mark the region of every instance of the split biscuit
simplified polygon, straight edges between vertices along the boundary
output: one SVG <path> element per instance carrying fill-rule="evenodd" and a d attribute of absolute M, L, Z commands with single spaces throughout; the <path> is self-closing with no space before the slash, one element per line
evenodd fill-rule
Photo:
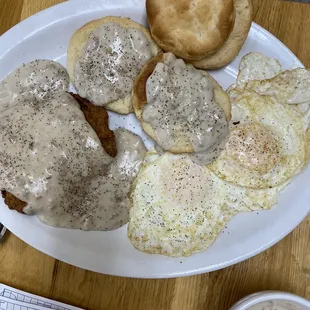
<path fill-rule="evenodd" d="M 252 0 L 235 0 L 235 8 L 236 14 L 234 27 L 231 33 L 226 42 L 218 49 L 216 53 L 207 57 L 203 59 L 191 62 L 196 68 L 205 69 L 218 69 L 223 67 L 230 63 L 237 56 L 241 49 L 246 39 L 252 23 L 253 13 Z"/>
<path fill-rule="evenodd" d="M 234 25 L 234 4 L 233 0 L 222 0 L 220 1 L 214 0 L 146 0 L 146 10 L 151 32 L 154 39 L 161 48 L 167 52 L 171 52 L 178 57 L 189 60 L 200 60 L 213 53 L 224 44 L 232 30 Z"/>

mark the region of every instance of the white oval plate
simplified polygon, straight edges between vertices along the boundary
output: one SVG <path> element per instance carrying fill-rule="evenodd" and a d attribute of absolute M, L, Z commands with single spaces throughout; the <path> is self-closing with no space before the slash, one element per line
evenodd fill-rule
<path fill-rule="evenodd" d="M 278 204 L 269 211 L 256 212 L 239 214 L 230 221 L 227 227 L 213 245 L 206 251 L 187 258 L 169 258 L 164 256 L 144 254 L 134 249 L 127 237 L 127 226 L 111 232 L 87 232 L 49 227 L 43 224 L 35 217 L 22 215 L 10 210 L 0 200 L 0 221 L 17 236 L 35 248 L 60 260 L 82 268 L 106 274 L 146 278 L 175 277 L 203 273 L 223 268 L 244 260 L 270 247 L 289 233 L 303 220 L 310 210 L 310 193 L 307 182 L 310 178 L 310 167 L 298 176 L 280 196 Z M 146 25 L 146 18 L 144 0 L 115 0 L 97 1 L 77 0 L 63 3 L 36 14 L 16 26 L 0 37 L 0 80 L 12 70 L 23 63 L 39 58 L 52 59 L 66 65 L 66 51 L 70 37 L 77 29 L 88 21 L 108 15 L 126 16 Z M 239 56 L 226 68 L 211 73 L 225 89 L 234 82 L 241 57 L 248 52 L 258 51 L 279 59 L 284 67 L 302 66 L 301 62 L 277 39 L 258 25 L 253 24 L 248 38 Z M 141 129 L 134 115 L 124 117 L 111 113 L 110 121 L 111 129 L 121 125 L 141 135 Z M 145 135 L 143 137 L 148 147 L 153 144 Z"/>

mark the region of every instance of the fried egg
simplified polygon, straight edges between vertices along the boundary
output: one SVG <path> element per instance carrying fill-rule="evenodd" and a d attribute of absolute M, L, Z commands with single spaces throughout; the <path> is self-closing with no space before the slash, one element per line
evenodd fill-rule
<path fill-rule="evenodd" d="M 224 180 L 240 186 L 251 188 L 266 188 L 278 186 L 291 178 L 301 170 L 305 163 L 305 131 L 300 114 L 294 108 L 289 105 L 280 103 L 270 96 L 261 96 L 254 93 L 249 94 L 238 98 L 232 102 L 232 119 L 230 125 L 230 136 L 224 150 L 217 159 L 208 166 L 216 175 Z"/>
<path fill-rule="evenodd" d="M 270 57 L 268 57 L 261 53 L 256 52 L 252 52 L 244 56 L 241 61 L 239 65 L 239 71 L 236 83 L 236 88 L 243 88 L 249 81 L 254 80 L 264 80 L 272 78 L 282 72 L 282 67 L 278 60 Z"/>
<path fill-rule="evenodd" d="M 237 76 L 236 83 L 232 84 L 226 91 L 230 99 L 234 100 L 241 96 L 245 94 L 249 94 L 252 90 L 245 91 L 244 87 L 245 87 L 248 82 L 254 80 L 259 81 L 269 79 L 274 77 L 282 72 L 282 67 L 278 60 L 268 57 L 261 53 L 256 52 L 252 52 L 245 55 L 242 59 L 239 65 L 239 71 Z"/>
<path fill-rule="evenodd" d="M 242 58 L 239 67 L 239 73 L 235 84 L 232 84 L 227 90 L 227 94 L 232 101 L 242 97 L 251 95 L 254 92 L 263 95 L 273 96 L 278 101 L 282 103 L 295 104 L 294 109 L 299 112 L 303 122 L 306 131 L 310 124 L 310 91 L 308 86 L 310 82 L 310 71 L 303 68 L 296 68 L 282 72 L 282 68 L 278 60 L 266 56 L 260 53 L 249 53 Z"/>
<path fill-rule="evenodd" d="M 299 104 L 304 103 L 310 101 L 310 70 L 302 68 L 298 68 L 293 70 L 287 70 L 282 72 L 276 76 L 270 79 L 266 79 L 261 81 L 256 80 L 252 80 L 247 83 L 244 88 L 247 90 L 254 91 L 259 94 L 262 95 L 274 96 L 279 102 L 291 104 Z"/>
<path fill-rule="evenodd" d="M 249 80 L 244 89 L 231 89 L 229 92 L 231 98 L 235 99 L 242 96 L 247 95 L 252 92 L 254 92 L 264 96 L 273 96 L 278 101 L 282 103 L 291 104 L 295 110 L 299 112 L 303 122 L 306 131 L 310 124 L 310 91 L 309 87 L 310 83 L 310 71 L 303 68 L 297 68 L 297 69 L 285 71 L 270 79 L 258 81 L 259 80 Z"/>
<path fill-rule="evenodd" d="M 224 181 L 216 176 L 209 168 L 193 163 L 187 155 L 174 155 L 168 152 L 161 156 L 150 151 L 145 158 L 145 163 L 134 182 L 130 196 L 131 203 L 130 218 L 128 229 L 128 236 L 134 246 L 141 251 L 152 254 L 161 254 L 174 257 L 187 256 L 206 249 L 212 244 L 230 219 L 239 212 L 269 209 L 276 201 L 277 188 L 258 190 L 243 188 Z"/>

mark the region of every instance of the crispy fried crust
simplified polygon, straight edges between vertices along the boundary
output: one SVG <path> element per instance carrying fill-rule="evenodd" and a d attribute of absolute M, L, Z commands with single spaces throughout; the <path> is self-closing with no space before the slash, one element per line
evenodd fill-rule
<path fill-rule="evenodd" d="M 146 84 L 147 80 L 154 70 L 157 64 L 163 61 L 164 61 L 164 55 L 163 53 L 159 53 L 158 55 L 151 59 L 151 60 L 142 70 L 135 81 L 132 94 L 133 96 L 133 105 L 135 113 L 139 120 L 142 120 L 142 113 L 144 105 L 147 104 L 146 91 Z"/>
<path fill-rule="evenodd" d="M 21 200 L 20 200 L 12 194 L 6 191 L 2 191 L 2 196 L 4 199 L 5 204 L 12 210 L 15 210 L 20 213 L 24 213 L 23 210 L 24 207 L 26 207 L 27 203 Z"/>
<path fill-rule="evenodd" d="M 158 141 L 156 135 L 151 125 L 143 120 L 142 115 L 144 106 L 147 104 L 146 89 L 146 84 L 147 80 L 154 70 L 157 64 L 164 61 L 166 54 L 161 53 L 151 59 L 149 63 L 145 65 L 135 81 L 132 93 L 133 102 L 133 106 L 135 113 L 137 117 L 141 122 L 142 128 L 154 141 Z M 222 108 L 228 121 L 231 117 L 231 104 L 228 96 L 214 78 L 204 71 L 199 71 L 211 79 L 213 85 L 214 91 L 214 95 L 216 103 Z M 168 150 L 172 153 L 187 153 L 194 152 L 192 145 L 189 140 L 180 141 L 180 144 L 174 146 Z"/>
<path fill-rule="evenodd" d="M 251 26 L 253 15 L 253 11 L 252 0 L 235 0 L 235 8 L 236 14 L 234 27 L 231 33 L 226 41 L 215 53 L 200 60 L 190 62 L 197 68 L 206 69 L 217 69 L 225 66 L 231 62 L 239 53 L 246 39 Z"/>
<path fill-rule="evenodd" d="M 95 131 L 100 140 L 102 145 L 105 150 L 111 157 L 115 157 L 117 152 L 116 145 L 115 137 L 113 131 L 109 129 L 108 122 L 109 117 L 107 112 L 105 108 L 101 106 L 97 106 L 90 103 L 87 99 L 81 98 L 78 94 L 70 93 L 80 105 L 81 109 L 84 114 L 87 121 Z"/>
<path fill-rule="evenodd" d="M 99 138 L 104 149 L 111 157 L 115 157 L 117 153 L 116 143 L 115 138 L 114 132 L 109 129 L 108 124 L 108 114 L 105 108 L 100 106 L 96 106 L 92 104 L 87 100 L 82 98 L 78 95 L 73 93 L 69 93 L 71 94 L 79 104 L 84 114 L 86 119 L 95 131 Z M 11 209 L 23 213 L 24 206 L 26 208 L 27 203 L 19 199 L 12 194 L 6 191 L 2 191 L 2 196 L 4 199 L 6 205 Z"/>
<path fill-rule="evenodd" d="M 193 1 L 185 0 L 146 0 L 146 10 L 151 32 L 153 37 L 159 46 L 163 48 L 166 52 L 172 52 L 178 57 L 190 60 L 199 60 L 215 52 L 226 41 L 234 26 L 234 4 L 233 0 L 197 0 Z"/>

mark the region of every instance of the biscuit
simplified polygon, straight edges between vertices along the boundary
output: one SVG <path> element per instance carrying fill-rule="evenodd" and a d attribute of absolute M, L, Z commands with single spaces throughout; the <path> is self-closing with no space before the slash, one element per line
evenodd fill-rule
<path fill-rule="evenodd" d="M 216 53 L 207 57 L 203 59 L 191 62 L 196 68 L 205 69 L 218 69 L 225 66 L 231 62 L 239 53 L 246 39 L 251 26 L 253 13 L 252 0 L 235 0 L 235 8 L 236 14 L 234 27 L 230 35 L 225 43 L 220 47 Z"/>
<path fill-rule="evenodd" d="M 152 59 L 149 63 L 145 65 L 141 72 L 135 81 L 132 94 L 133 100 L 133 105 L 135 113 L 137 117 L 141 122 L 142 127 L 145 132 L 157 143 L 157 137 L 151 125 L 142 119 L 142 115 L 144 107 L 147 103 L 146 90 L 146 83 L 148 79 L 153 72 L 155 68 L 158 63 L 163 62 L 167 54 L 160 53 Z M 231 116 L 231 104 L 227 94 L 218 83 L 215 79 L 206 72 L 199 70 L 203 75 L 207 76 L 211 79 L 213 88 L 215 101 L 223 110 L 227 120 L 230 120 Z M 171 149 L 167 150 L 172 153 L 190 153 L 195 152 L 192 145 L 188 138 L 183 137 L 183 139 L 179 140 L 178 145 L 174 145 Z"/>
<path fill-rule="evenodd" d="M 67 70 L 69 74 L 71 80 L 74 85 L 74 78 L 75 66 L 83 52 L 84 47 L 88 40 L 91 33 L 101 26 L 106 23 L 116 23 L 122 26 L 123 28 L 136 29 L 142 32 L 146 37 L 149 42 L 150 48 L 153 57 L 161 50 L 153 40 L 148 30 L 140 24 L 135 22 L 128 18 L 123 18 L 111 16 L 108 16 L 101 19 L 91 21 L 83 26 L 74 33 L 70 40 L 68 48 L 67 59 Z M 127 95 L 126 97 L 108 103 L 105 107 L 110 110 L 122 114 L 127 114 L 133 112 L 132 104 L 131 95 Z M 95 104 L 97 102 L 92 102 Z"/>
<path fill-rule="evenodd" d="M 214 53 L 226 41 L 234 26 L 234 7 L 233 0 L 222 0 L 220 1 L 214 0 L 146 0 L 146 10 L 152 36 L 160 47 L 167 52 L 171 52 L 181 58 L 189 60 L 197 60 L 202 59 L 208 55 Z"/>

